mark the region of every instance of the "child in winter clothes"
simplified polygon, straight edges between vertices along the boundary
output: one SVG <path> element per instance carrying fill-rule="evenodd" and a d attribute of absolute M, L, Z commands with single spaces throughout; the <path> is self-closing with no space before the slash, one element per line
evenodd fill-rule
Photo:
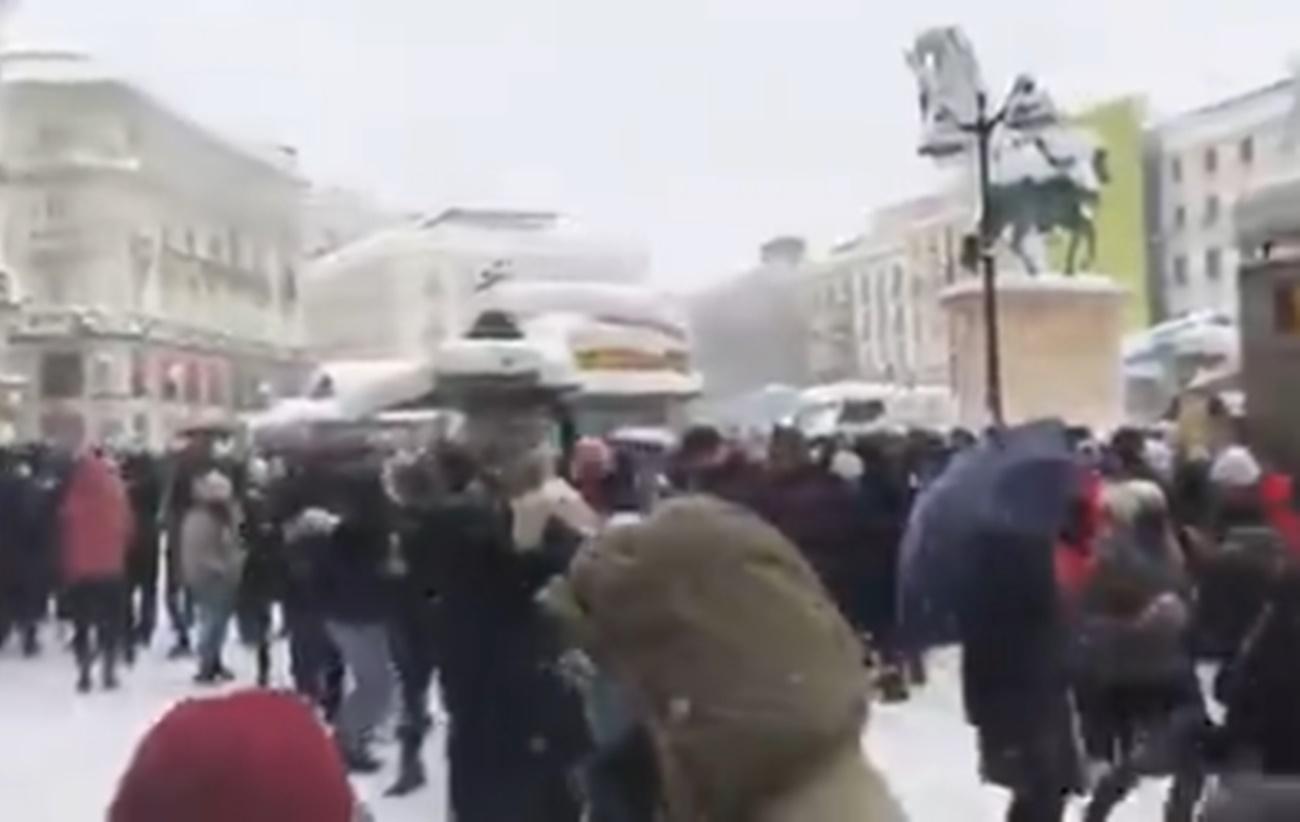
<path fill-rule="evenodd" d="M 196 480 L 193 491 L 193 501 L 181 525 L 181 557 L 184 579 L 195 600 L 199 613 L 200 634 L 198 645 L 199 668 L 194 681 L 202 684 L 210 684 L 229 680 L 232 676 L 222 663 L 221 654 L 230 621 L 234 613 L 245 557 L 239 534 L 239 514 L 230 480 L 215 470 Z"/>

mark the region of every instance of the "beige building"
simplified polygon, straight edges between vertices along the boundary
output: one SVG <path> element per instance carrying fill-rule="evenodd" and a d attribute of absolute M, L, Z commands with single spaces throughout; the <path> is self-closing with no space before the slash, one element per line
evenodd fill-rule
<path fill-rule="evenodd" d="M 0 270 L 0 445 L 16 440 L 26 391 L 28 387 L 26 380 L 22 375 L 10 371 L 11 361 L 8 339 L 10 332 L 18 320 L 21 306 L 21 299 L 15 278 L 8 272 Z"/>
<path fill-rule="evenodd" d="M 961 237 L 969 230 L 972 216 L 959 195 L 946 193 L 901 202 L 873 213 L 866 233 L 834 248 L 826 258 L 806 266 L 802 301 L 808 317 L 808 359 L 813 378 L 819 382 L 848 379 L 915 384 L 947 384 L 950 376 L 950 353 L 947 322 L 939 300 L 941 292 L 958 278 Z"/>
<path fill-rule="evenodd" d="M 21 433 L 78 442 L 128 437 L 158 445 L 179 428 L 262 405 L 270 395 L 295 388 L 300 330 L 299 279 L 301 182 L 288 152 L 245 148 L 225 140 L 130 83 L 105 73 L 85 56 L 57 51 L 6 54 L 0 62 L 0 159 L 6 171 L 0 190 L 4 259 L 19 281 L 26 303 L 11 337 L 11 362 L 30 389 L 21 417 Z"/>

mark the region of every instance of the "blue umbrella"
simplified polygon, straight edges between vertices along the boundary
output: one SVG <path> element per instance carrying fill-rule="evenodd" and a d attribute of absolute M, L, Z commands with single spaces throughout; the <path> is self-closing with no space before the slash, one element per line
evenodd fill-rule
<path fill-rule="evenodd" d="M 992 563 L 987 552 L 1029 546 L 1049 552 L 1063 526 L 1081 474 L 1060 421 L 1042 421 L 994 432 L 977 446 L 959 455 L 917 500 L 900 549 L 899 600 L 901 629 L 914 643 L 939 644 L 954 641 L 959 608 L 967 592 L 982 584 L 1007 585 L 1006 569 L 1017 565 L 1003 561 Z M 1038 574 L 1045 566 L 1041 561 L 1024 563 L 1024 574 Z M 1050 580 L 1026 579 L 1027 584 L 1050 584 Z M 987 571 L 996 566 L 996 581 Z"/>

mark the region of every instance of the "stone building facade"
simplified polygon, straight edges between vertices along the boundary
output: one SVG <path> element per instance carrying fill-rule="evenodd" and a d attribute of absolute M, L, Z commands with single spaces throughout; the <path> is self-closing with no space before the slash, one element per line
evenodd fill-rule
<path fill-rule="evenodd" d="M 0 166 L 0 212 L 4 260 L 19 281 L 25 303 L 9 341 L 12 367 L 28 386 L 19 425 L 22 435 L 56 438 L 72 443 L 126 438 L 159 446 L 180 429 L 259 407 L 275 394 L 295 390 L 300 363 L 299 227 L 302 184 L 288 151 L 247 149 L 226 140 L 129 83 L 105 73 L 81 54 L 9 53 L 0 64 Z"/>

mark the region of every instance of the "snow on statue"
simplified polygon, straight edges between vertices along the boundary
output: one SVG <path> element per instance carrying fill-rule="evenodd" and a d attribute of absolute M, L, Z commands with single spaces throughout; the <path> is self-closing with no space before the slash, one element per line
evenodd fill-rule
<path fill-rule="evenodd" d="M 1092 132 L 1064 122 L 1046 91 L 1027 75 L 1018 76 L 1002 109 L 991 113 L 983 108 L 984 88 L 978 62 L 968 38 L 957 27 L 936 27 L 920 33 L 906 59 L 917 80 L 922 126 L 920 153 L 937 158 L 966 154 L 972 146 L 974 133 L 984 124 L 994 132 L 991 148 L 991 185 L 988 197 L 991 241 L 1009 234 L 1009 247 L 1031 275 L 1047 268 L 1042 241 L 1058 229 L 1069 235 L 1064 273 L 1072 274 L 1091 265 L 1096 255 L 1095 217 L 1103 186 L 1109 181 L 1105 147 Z"/>

